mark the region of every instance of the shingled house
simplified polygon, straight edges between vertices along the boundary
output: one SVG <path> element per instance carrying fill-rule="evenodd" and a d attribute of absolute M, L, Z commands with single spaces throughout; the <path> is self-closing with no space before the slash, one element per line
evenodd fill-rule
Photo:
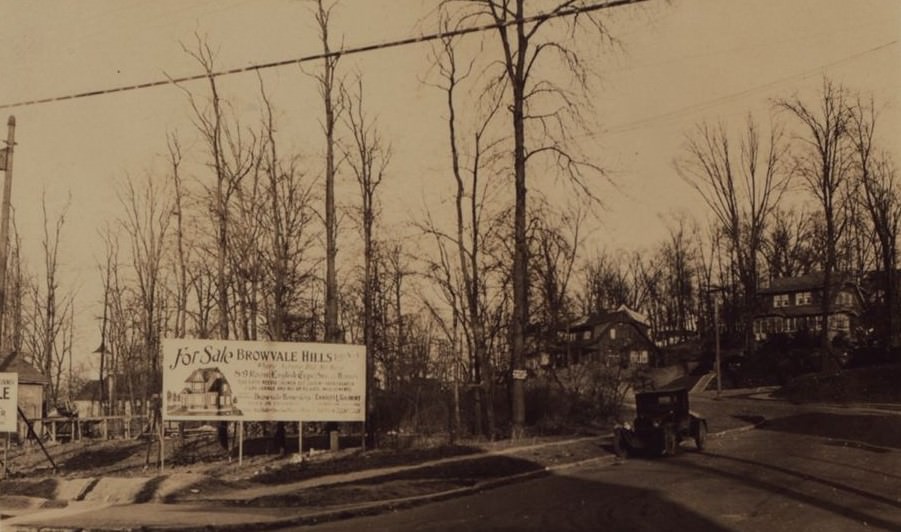
<path fill-rule="evenodd" d="M 641 314 L 623 305 L 615 310 L 595 314 L 584 317 L 568 325 L 546 349 L 532 353 L 527 359 L 526 366 L 534 371 L 554 367 L 559 368 L 581 363 L 598 362 L 610 366 L 633 367 L 653 367 L 659 365 L 659 350 L 650 337 L 648 320 Z"/>
<path fill-rule="evenodd" d="M 32 421 L 35 432 L 40 435 L 42 428 L 40 420 L 43 416 L 44 386 L 49 384 L 49 379 L 33 366 L 24 360 L 19 353 L 12 352 L 0 357 L 0 372 L 18 374 L 18 406 L 28 419 Z M 27 437 L 27 425 L 19 418 L 17 434 L 21 440 Z"/>
<path fill-rule="evenodd" d="M 80 417 L 102 416 L 106 413 L 103 407 L 108 407 L 111 398 L 115 397 L 116 406 L 111 412 L 128 415 L 132 415 L 132 403 L 129 399 L 131 395 L 127 385 L 127 381 L 123 375 L 118 378 L 108 376 L 103 379 L 102 386 L 100 380 L 95 379 L 86 382 L 74 397 L 73 402 Z"/>
<path fill-rule="evenodd" d="M 193 371 L 185 381 L 185 387 L 178 393 L 170 393 L 167 398 L 169 414 L 180 415 L 236 415 L 241 413 L 235 405 L 237 401 L 233 397 L 231 387 L 224 375 L 218 368 L 212 367 L 210 368 L 200 368 Z"/>
<path fill-rule="evenodd" d="M 817 337 L 822 331 L 824 326 L 823 319 L 824 275 L 821 271 L 800 276 L 776 279 L 767 286 L 758 290 L 758 309 L 754 316 L 753 325 L 754 336 L 757 341 L 764 341 L 774 335 L 796 335 L 804 333 Z M 863 307 L 863 299 L 858 286 L 847 273 L 835 272 L 832 276 L 830 290 L 832 301 L 826 325 L 829 340 L 842 336 L 852 342 L 856 339 L 859 322 Z"/>

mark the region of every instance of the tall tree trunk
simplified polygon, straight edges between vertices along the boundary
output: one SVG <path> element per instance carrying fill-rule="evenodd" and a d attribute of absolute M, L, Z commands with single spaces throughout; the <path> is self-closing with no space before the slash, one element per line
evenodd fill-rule
<path fill-rule="evenodd" d="M 511 367 L 513 371 L 524 370 L 525 331 L 528 321 L 528 247 L 526 235 L 527 196 L 526 179 L 526 161 L 524 111 L 525 71 L 525 52 L 528 46 L 523 20 L 524 0 L 517 0 L 516 25 L 515 25 L 518 44 L 515 66 L 511 73 L 511 80 L 513 93 L 512 116 L 514 135 L 514 168 L 515 190 L 514 235 L 514 252 L 512 277 L 513 291 L 513 309 Z M 512 381 L 512 439 L 518 439 L 524 437 L 525 414 L 524 381 L 516 377 Z"/>
<path fill-rule="evenodd" d="M 339 56 L 331 56 L 329 37 L 329 20 L 332 7 L 325 8 L 323 0 L 317 0 L 316 19 L 324 57 L 322 74 L 317 77 L 324 106 L 325 120 L 323 126 L 326 144 L 325 195 L 326 263 L 325 318 L 325 341 L 330 342 L 343 342 L 343 332 L 339 329 L 338 315 L 338 289 L 336 259 L 337 255 L 337 218 L 335 200 L 335 182 L 336 174 L 335 151 L 335 128 L 340 111 L 335 101 L 335 78 Z"/>

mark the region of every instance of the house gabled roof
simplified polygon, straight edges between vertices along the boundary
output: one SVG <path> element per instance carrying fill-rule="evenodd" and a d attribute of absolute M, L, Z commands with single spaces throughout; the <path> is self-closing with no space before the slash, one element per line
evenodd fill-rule
<path fill-rule="evenodd" d="M 758 288 L 758 294 L 763 295 L 767 295 L 798 292 L 822 290 L 825 283 L 824 272 L 813 272 L 804 275 L 789 277 L 775 279 L 771 281 L 769 286 Z M 847 272 L 833 272 L 830 283 L 833 287 L 853 284 L 851 277 Z"/>
<path fill-rule="evenodd" d="M 655 352 L 659 352 L 659 348 L 648 335 L 648 325 L 645 318 L 640 314 L 626 307 L 622 306 L 616 310 L 583 318 L 567 329 L 576 333 L 583 331 L 596 330 L 598 334 L 592 334 L 592 338 L 584 339 L 564 340 L 558 347 L 562 349 L 566 346 L 583 349 L 594 349 L 603 342 L 607 332 L 612 326 L 623 325 L 633 328 L 641 339 Z"/>
<path fill-rule="evenodd" d="M 11 352 L 4 356 L 0 356 L 0 372 L 18 373 L 18 382 L 21 384 L 37 384 L 44 385 L 49 384 L 49 379 L 33 366 L 25 361 L 17 352 Z"/>
<path fill-rule="evenodd" d="M 646 327 L 650 326 L 648 319 L 643 315 L 636 311 L 631 309 L 624 305 L 622 305 L 615 310 L 593 314 L 579 319 L 568 326 L 568 330 L 575 331 L 593 328 L 599 325 L 607 325 L 615 323 L 634 323 Z"/>
<path fill-rule="evenodd" d="M 212 391 L 212 387 L 215 386 L 217 380 L 223 378 L 222 372 L 216 366 L 211 368 L 198 368 L 193 371 L 184 382 L 188 383 L 201 382 L 205 383 L 205 391 Z"/>
<path fill-rule="evenodd" d="M 94 379 L 86 382 L 73 399 L 77 401 L 99 401 L 101 396 L 101 391 L 100 380 Z M 127 383 L 123 375 L 113 380 L 115 388 L 116 394 L 119 398 L 127 397 L 128 394 Z M 108 381 L 109 377 L 104 379 L 104 395 L 109 395 L 105 392 L 108 390 Z"/>

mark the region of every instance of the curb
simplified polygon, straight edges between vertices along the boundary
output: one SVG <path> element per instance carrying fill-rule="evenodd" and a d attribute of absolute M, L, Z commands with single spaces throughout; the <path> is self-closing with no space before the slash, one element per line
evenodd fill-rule
<path fill-rule="evenodd" d="M 689 391 L 690 394 L 697 394 L 705 391 L 709 385 L 716 377 L 715 373 L 708 373 L 701 376 L 699 380 L 695 383 Z"/>
<path fill-rule="evenodd" d="M 549 466 L 536 470 L 484 481 L 474 485 L 436 493 L 362 504 L 358 506 L 328 510 L 306 515 L 287 518 L 274 521 L 256 522 L 217 526 L 216 530 L 228 531 L 259 530 L 273 530 L 291 526 L 309 526 L 333 521 L 384 513 L 388 511 L 407 509 L 434 502 L 438 502 L 464 496 L 530 479 L 543 477 L 554 471 L 563 470 L 595 462 L 607 465 L 614 463 L 617 458 L 613 455 L 606 455 L 568 463 Z M 148 527 L 135 528 L 95 529 L 99 532 L 125 532 L 159 530 L 177 530 L 181 532 L 205 532 L 211 529 L 205 526 L 186 526 L 158 528 Z M 51 532 L 42 528 L 40 532 Z"/>
<path fill-rule="evenodd" d="M 747 432 L 755 429 L 763 425 L 766 421 L 766 419 L 761 417 L 761 419 L 754 423 L 734 428 L 724 430 L 713 433 L 708 433 L 708 437 L 717 438 L 721 438 L 728 435 L 733 434 Z"/>

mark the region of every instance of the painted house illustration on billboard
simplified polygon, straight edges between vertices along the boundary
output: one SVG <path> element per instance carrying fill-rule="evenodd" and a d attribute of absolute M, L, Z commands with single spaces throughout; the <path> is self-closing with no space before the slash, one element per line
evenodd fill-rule
<path fill-rule="evenodd" d="M 224 375 L 217 367 L 195 369 L 185 381 L 185 387 L 179 392 L 167 392 L 168 413 L 172 415 L 210 415 L 215 416 L 240 415 L 241 411 L 236 407 L 237 399 L 233 396 L 231 387 Z"/>

